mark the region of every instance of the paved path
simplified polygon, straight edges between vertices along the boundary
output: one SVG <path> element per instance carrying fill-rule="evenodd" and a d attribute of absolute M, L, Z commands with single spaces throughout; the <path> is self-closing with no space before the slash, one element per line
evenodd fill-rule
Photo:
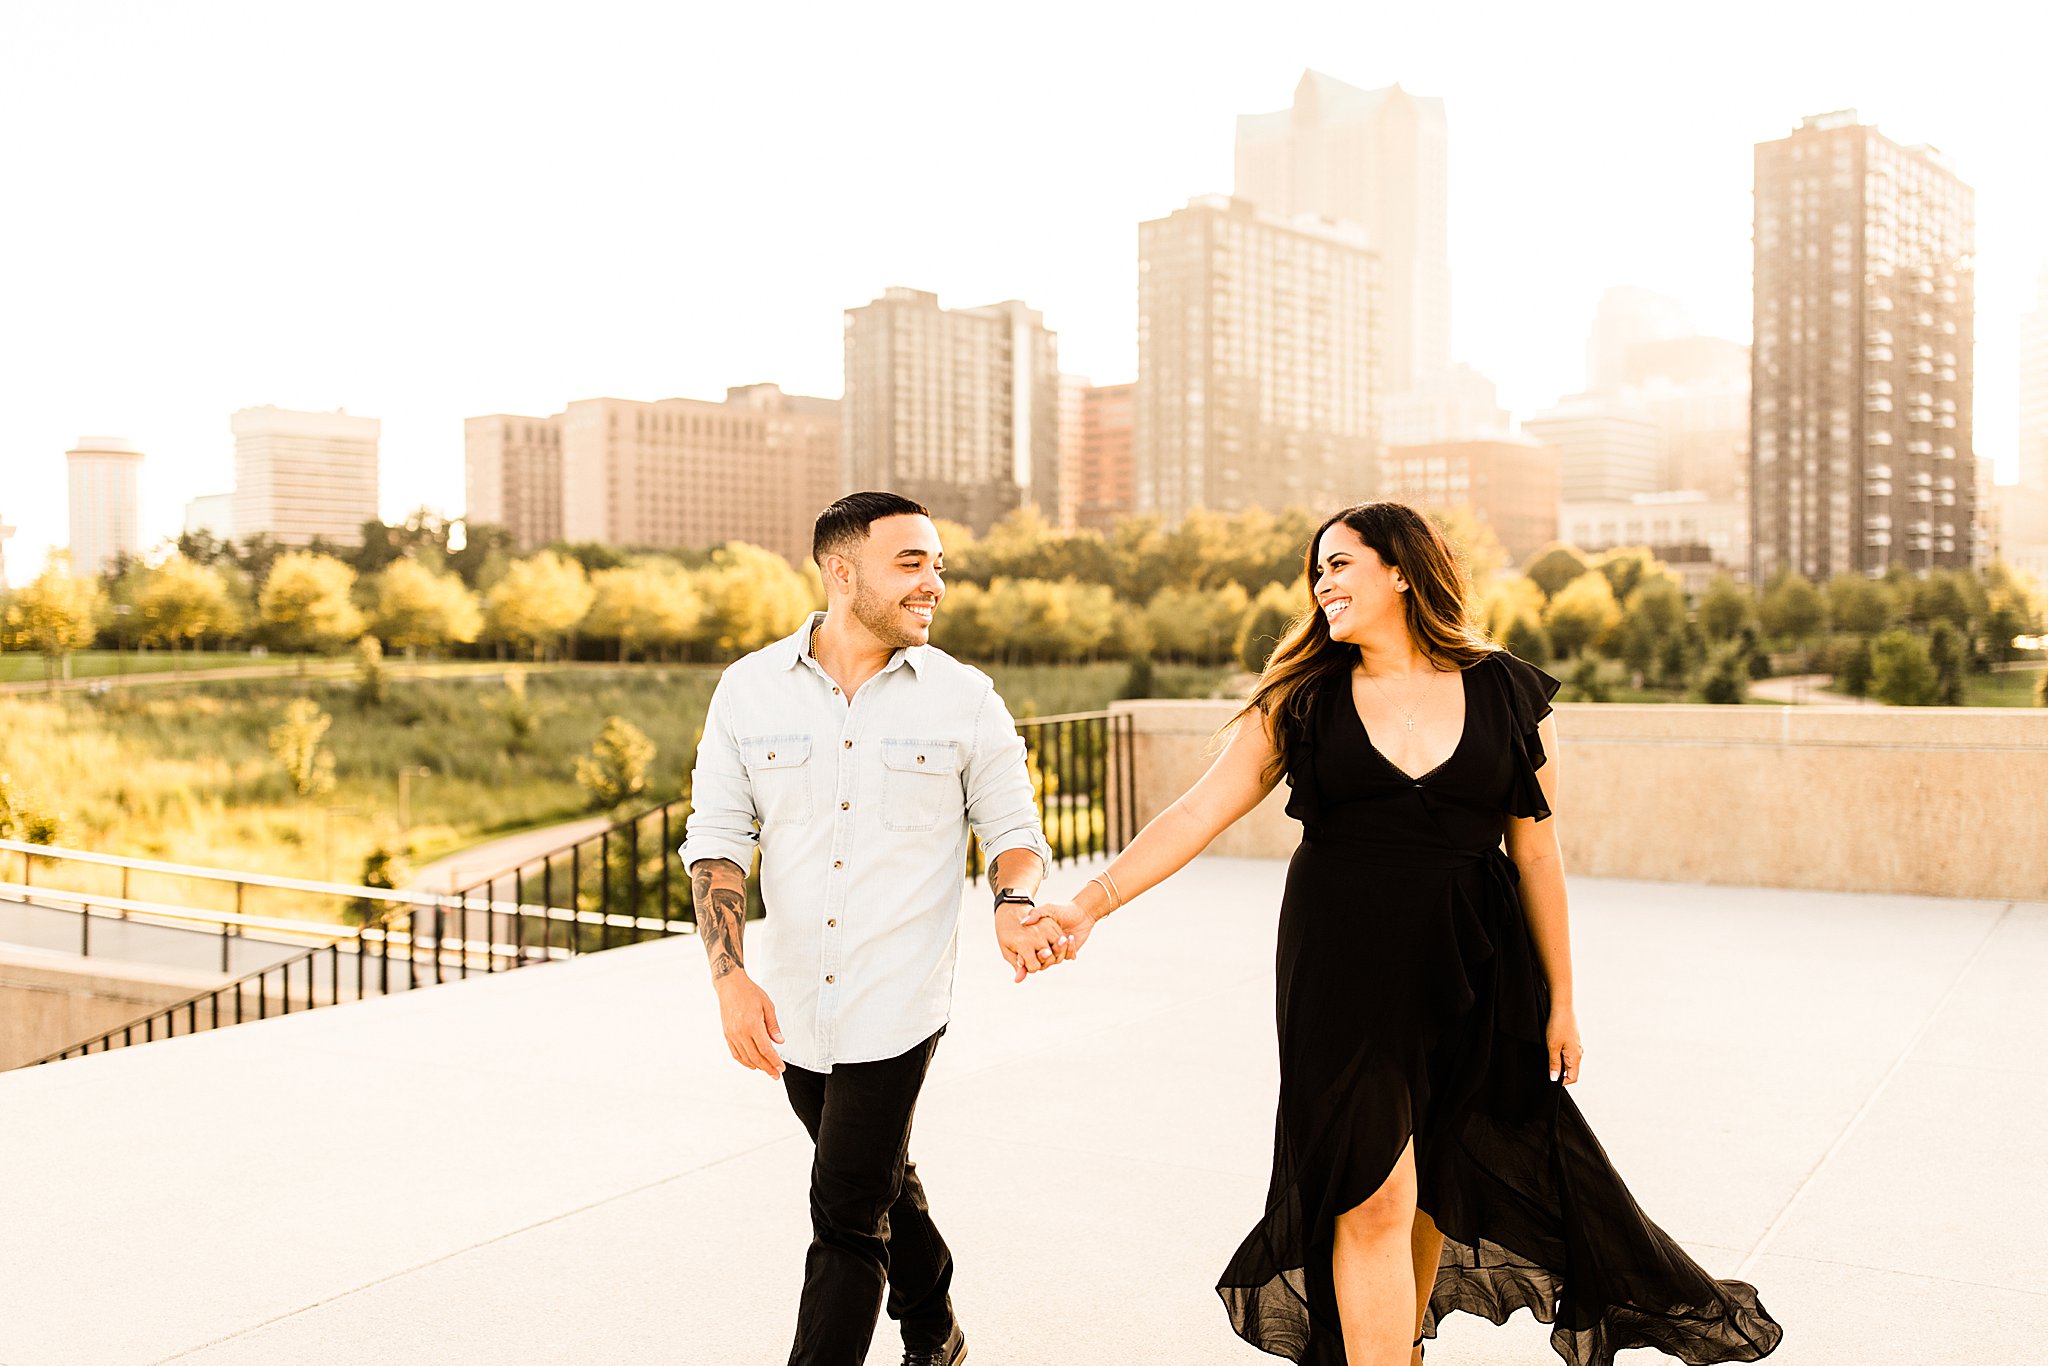
<path fill-rule="evenodd" d="M 596 815 L 526 831 L 475 845 L 420 866 L 405 884 L 405 890 L 428 892 L 453 892 L 530 859 L 539 858 L 571 844 L 595 836 L 615 823 L 610 815 Z"/>
<path fill-rule="evenodd" d="M 698 944 L 685 938 L 0 1076 L 0 1360 L 15 1366 L 626 1363 L 737 1366 L 785 1360 L 807 1233 L 808 1148 L 777 1087 L 726 1058 Z M 1574 884 L 1575 938 L 1590 1070 L 1577 1098 L 1643 1206 L 1714 1272 L 1748 1276 L 1789 1331 L 1771 1366 L 2009 1366 L 2042 1361 L 2048 1326 L 2048 1012 L 2048 906 L 1588 880 Z M 1015 988 L 994 959 L 983 892 L 967 892 L 957 1008 L 920 1106 L 914 1155 L 960 1265 L 954 1293 L 980 1366 L 1247 1366 L 1270 1361 L 1231 1336 L 1210 1285 L 1262 1206 L 1271 1154 L 1273 917 L 1282 863 L 1209 858 L 1105 924 L 1079 963 Z M 1429 1354 L 1432 1366 L 1557 1366 L 1542 1326 L 1521 1314 L 1503 1328 L 1455 1315 Z M 868 1363 L 894 1365 L 901 1350 L 885 1320 Z"/>
<path fill-rule="evenodd" d="M 1884 705 L 1872 699 L 1854 697 L 1848 694 L 1824 691 L 1833 681 L 1833 675 L 1816 674 L 1795 676 L 1783 676 L 1751 681 L 1750 690 L 1751 697 L 1791 704 L 1817 704 L 1848 707 L 1878 707 Z"/>

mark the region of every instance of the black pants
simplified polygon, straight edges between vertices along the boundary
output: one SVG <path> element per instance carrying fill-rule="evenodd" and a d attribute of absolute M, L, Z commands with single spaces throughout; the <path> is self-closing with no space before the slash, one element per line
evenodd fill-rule
<path fill-rule="evenodd" d="M 783 1075 L 790 1104 L 816 1144 L 810 1191 L 812 1234 L 790 1366 L 859 1366 L 866 1359 L 886 1283 L 888 1315 L 900 1323 L 906 1350 L 931 1351 L 941 1347 L 955 1325 L 949 1295 L 953 1266 L 949 1250 L 930 1218 L 924 1192 L 907 1154 L 912 1116 L 940 1032 L 894 1059 L 841 1065 L 824 1074 L 789 1066 Z"/>

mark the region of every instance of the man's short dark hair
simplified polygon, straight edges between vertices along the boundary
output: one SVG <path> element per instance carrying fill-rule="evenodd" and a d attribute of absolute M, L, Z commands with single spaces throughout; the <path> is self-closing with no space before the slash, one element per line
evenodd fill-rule
<path fill-rule="evenodd" d="M 812 557 L 821 569 L 825 554 L 845 554 L 867 538 L 872 523 L 883 518 L 901 515 L 931 515 L 926 507 L 901 495 L 880 491 L 865 491 L 845 495 L 820 512 L 814 526 Z"/>

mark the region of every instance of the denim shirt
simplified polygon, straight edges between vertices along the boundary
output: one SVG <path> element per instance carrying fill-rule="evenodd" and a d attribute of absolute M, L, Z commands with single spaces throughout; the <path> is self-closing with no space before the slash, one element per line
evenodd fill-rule
<path fill-rule="evenodd" d="M 686 869 L 704 859 L 725 859 L 747 869 L 758 843 L 765 918 L 745 930 L 746 969 L 775 1003 L 785 1060 L 809 1071 L 897 1056 L 937 1031 L 949 1018 L 970 826 L 990 864 L 1006 850 L 1028 848 L 1050 863 L 1024 758 L 1025 745 L 989 676 L 929 646 L 902 649 L 848 701 L 807 650 L 815 613 L 798 632 L 727 667 L 711 699 L 693 773 L 692 806 L 680 855 Z"/>

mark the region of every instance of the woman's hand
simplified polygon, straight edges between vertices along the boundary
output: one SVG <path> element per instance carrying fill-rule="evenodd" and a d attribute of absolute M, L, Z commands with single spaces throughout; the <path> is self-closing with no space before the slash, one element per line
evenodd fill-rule
<path fill-rule="evenodd" d="M 1061 962 L 1070 946 L 1058 921 L 1050 917 L 1041 917 L 1038 907 L 1025 907 L 1023 917 L 1006 907 L 998 910 L 996 932 L 998 944 L 1005 958 L 1015 970 L 1015 981 L 1022 982 L 1029 975 Z"/>
<path fill-rule="evenodd" d="M 1546 1041 L 1549 1058 L 1549 1074 L 1552 1081 L 1562 1080 L 1568 1085 L 1579 1082 L 1582 1072 L 1583 1047 L 1574 1010 L 1568 1006 L 1553 1006 L 1546 1031 Z"/>

